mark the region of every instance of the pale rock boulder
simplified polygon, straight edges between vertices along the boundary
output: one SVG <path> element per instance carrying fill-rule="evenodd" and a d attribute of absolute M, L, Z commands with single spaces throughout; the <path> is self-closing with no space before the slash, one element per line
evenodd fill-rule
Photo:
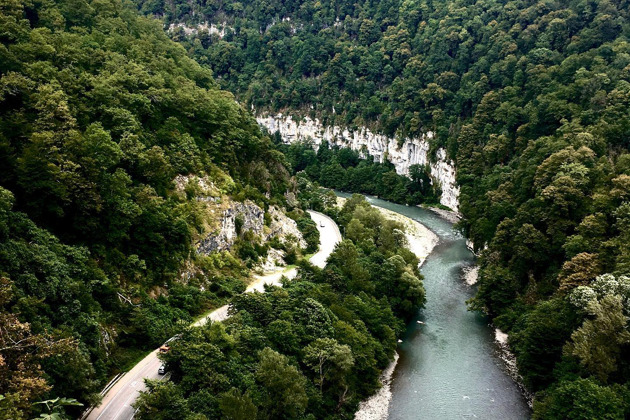
<path fill-rule="evenodd" d="M 294 241 L 293 245 L 303 248 L 307 246 L 297 226 L 296 222 L 285 215 L 281 210 L 274 206 L 270 207 L 269 211 L 271 218 L 271 223 L 269 227 L 265 227 L 265 210 L 247 199 L 245 202 L 232 202 L 228 204 L 221 214 L 219 221 L 219 227 L 212 233 L 201 239 L 197 244 L 197 251 L 202 254 L 207 254 L 218 251 L 227 250 L 233 246 L 238 236 L 236 225 L 237 216 L 242 222 L 240 234 L 249 231 L 266 241 L 278 236 L 281 242 L 286 242 L 290 238 Z"/>
<path fill-rule="evenodd" d="M 233 29 L 225 22 L 221 23 L 217 25 L 213 23 L 205 22 L 193 26 L 187 25 L 184 23 L 172 23 L 169 25 L 168 32 L 173 32 L 178 28 L 182 28 L 185 35 L 187 36 L 196 35 L 200 32 L 206 31 L 211 35 L 216 35 L 220 38 L 224 38 L 227 28 Z"/>
<path fill-rule="evenodd" d="M 190 185 L 195 185 L 198 190 L 195 199 L 198 201 L 210 201 L 215 202 L 220 200 L 220 192 L 218 188 L 208 175 L 203 176 L 191 175 L 179 175 L 174 178 L 173 182 L 175 186 L 175 192 L 181 195 L 185 194 L 186 188 Z"/>
<path fill-rule="evenodd" d="M 199 241 L 197 245 L 197 251 L 202 254 L 208 254 L 216 251 L 229 250 L 238 237 L 236 226 L 236 220 L 239 215 L 243 222 L 241 232 L 250 231 L 256 235 L 262 236 L 264 224 L 264 210 L 249 200 L 242 203 L 238 202 L 231 203 L 223 212 L 219 221 L 220 226 L 217 232 L 211 234 Z"/>
<path fill-rule="evenodd" d="M 268 252 L 265 260 L 260 267 L 263 273 L 275 272 L 279 266 L 280 267 L 285 266 L 284 255 L 285 255 L 284 251 L 271 248 Z"/>
<path fill-rule="evenodd" d="M 297 223 L 292 219 L 285 215 L 283 211 L 275 206 L 270 206 L 268 213 L 271 217 L 271 223 L 269 227 L 270 231 L 265 238 L 268 240 L 276 236 L 283 244 L 291 240 L 291 245 L 301 249 L 306 248 L 307 244 L 298 228 Z"/>

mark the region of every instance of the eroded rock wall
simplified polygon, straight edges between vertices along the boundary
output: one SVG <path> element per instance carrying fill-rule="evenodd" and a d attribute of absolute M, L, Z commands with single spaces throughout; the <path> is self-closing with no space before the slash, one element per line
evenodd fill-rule
<path fill-rule="evenodd" d="M 217 232 L 212 233 L 197 243 L 197 249 L 199 253 L 206 254 L 231 248 L 238 236 L 236 225 L 236 219 L 239 215 L 243 223 L 241 228 L 241 232 L 250 231 L 256 235 L 262 236 L 264 224 L 264 210 L 255 204 L 249 201 L 245 201 L 244 203 L 236 202 L 231 203 L 229 207 L 223 211 L 220 221 L 220 227 Z"/>
<path fill-rule="evenodd" d="M 249 231 L 258 236 L 265 242 L 276 236 L 283 243 L 288 242 L 299 248 L 306 248 L 306 243 L 294 220 L 285 215 L 282 210 L 274 206 L 268 208 L 271 219 L 269 226 L 265 226 L 265 210 L 248 200 L 244 202 L 231 202 L 222 213 L 219 220 L 219 228 L 202 239 L 197 244 L 197 251 L 202 254 L 208 254 L 212 252 L 231 249 L 239 234 L 237 230 L 236 223 L 237 216 L 242 222 L 240 233 Z"/>
<path fill-rule="evenodd" d="M 348 147 L 360 152 L 365 152 L 373 156 L 381 162 L 386 158 L 393 163 L 398 173 L 402 175 L 408 175 L 410 166 L 416 164 L 422 165 L 429 164 L 432 177 L 440 183 L 442 190 L 440 203 L 458 212 L 459 188 L 455 182 L 456 172 L 453 162 L 447 159 L 445 149 L 439 149 L 436 154 L 436 161 L 431 161 L 429 157 L 429 141 L 433 136 L 433 132 L 428 132 L 421 138 L 407 139 L 399 145 L 399 140 L 380 134 L 376 134 L 365 128 L 353 131 L 337 126 L 323 126 L 319 120 L 306 117 L 300 120 L 293 118 L 289 115 L 277 114 L 257 117 L 257 122 L 268 129 L 272 133 L 278 131 L 286 143 L 310 139 L 317 147 L 324 139 L 332 144 Z"/>

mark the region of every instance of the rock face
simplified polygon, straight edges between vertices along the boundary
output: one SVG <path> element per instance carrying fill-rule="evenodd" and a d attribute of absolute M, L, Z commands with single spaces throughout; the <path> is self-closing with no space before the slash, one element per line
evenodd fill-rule
<path fill-rule="evenodd" d="M 288 115 L 278 114 L 257 117 L 257 122 L 268 129 L 272 133 L 278 131 L 285 142 L 289 143 L 297 141 L 311 139 L 317 147 L 324 139 L 332 144 L 348 147 L 354 150 L 374 156 L 375 160 L 382 162 L 387 159 L 394 164 L 397 172 L 402 175 L 408 175 L 410 166 L 416 164 L 422 165 L 429 164 L 432 177 L 440 183 L 442 191 L 440 203 L 458 212 L 459 189 L 455 180 L 456 172 L 453 162 L 447 159 L 445 150 L 441 148 L 436 152 L 436 162 L 430 161 L 428 139 L 433 138 L 433 132 L 428 132 L 421 138 L 407 139 L 399 146 L 399 139 L 373 133 L 368 128 L 362 128 L 356 132 L 337 126 L 323 126 L 319 120 L 306 117 L 301 120 L 296 120 Z"/>
<path fill-rule="evenodd" d="M 262 236 L 264 223 L 264 210 L 248 200 L 242 203 L 238 202 L 232 203 L 223 213 L 218 232 L 210 235 L 200 241 L 197 246 L 198 253 L 207 254 L 216 251 L 227 250 L 233 245 L 237 237 L 236 221 L 237 215 L 242 222 L 241 232 L 251 231 L 257 235 Z"/>
<path fill-rule="evenodd" d="M 271 217 L 271 223 L 269 227 L 270 232 L 266 236 L 267 241 L 273 237 L 278 237 L 282 243 L 289 243 L 298 248 L 306 248 L 307 244 L 298 228 L 297 223 L 292 219 L 286 216 L 281 210 L 274 206 L 270 206 L 268 213 Z"/>
<path fill-rule="evenodd" d="M 200 24 L 192 26 L 189 26 L 183 23 L 173 23 L 169 25 L 168 31 L 171 32 L 175 31 L 178 28 L 182 28 L 186 36 L 195 35 L 198 33 L 203 31 L 207 31 L 211 35 L 215 34 L 222 38 L 225 36 L 225 32 L 227 28 L 231 28 L 225 22 L 216 26 L 214 23 L 205 22 Z"/>
<path fill-rule="evenodd" d="M 267 256 L 265 260 L 260 267 L 263 272 L 271 272 L 275 271 L 279 267 L 285 266 L 284 258 L 285 254 L 283 251 L 271 248 L 268 252 Z"/>
<path fill-rule="evenodd" d="M 175 191 L 180 194 L 185 194 L 186 189 L 190 184 L 191 182 L 197 186 L 196 197 L 196 201 L 216 202 L 220 200 L 220 193 L 214 182 L 211 181 L 209 176 L 200 177 L 196 175 L 179 175 L 174 178 L 173 182 L 175 186 Z"/>
<path fill-rule="evenodd" d="M 298 248 L 306 248 L 306 243 L 294 220 L 289 218 L 279 209 L 274 206 L 269 207 L 269 213 L 271 220 L 269 227 L 265 227 L 265 214 L 264 210 L 249 200 L 242 203 L 238 202 L 231 202 L 221 216 L 219 229 L 198 242 L 197 251 L 202 254 L 207 254 L 217 251 L 227 250 L 231 248 L 238 236 L 237 227 L 237 218 L 242 222 L 240 233 L 249 231 L 267 241 L 276 236 L 283 243 L 288 241 Z"/>

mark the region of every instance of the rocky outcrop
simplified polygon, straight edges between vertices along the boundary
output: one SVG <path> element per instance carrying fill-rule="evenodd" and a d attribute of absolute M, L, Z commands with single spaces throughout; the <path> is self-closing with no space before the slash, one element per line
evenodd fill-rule
<path fill-rule="evenodd" d="M 202 177 L 195 175 L 179 175 L 174 178 L 173 182 L 177 193 L 182 195 L 186 193 L 187 188 L 194 188 L 195 199 L 198 201 L 207 201 L 216 202 L 220 200 L 220 192 L 214 182 L 210 180 L 210 177 L 206 175 Z"/>
<path fill-rule="evenodd" d="M 277 114 L 268 116 L 257 116 L 257 122 L 273 133 L 278 131 L 285 142 L 289 143 L 302 140 L 312 140 L 316 148 L 324 139 L 330 143 L 351 148 L 362 153 L 370 155 L 382 163 L 386 159 L 393 163 L 398 173 L 402 175 L 408 175 L 410 166 L 416 164 L 422 165 L 429 164 L 432 177 L 440 184 L 442 191 L 440 203 L 458 212 L 459 188 L 456 183 L 456 172 L 453 162 L 448 160 L 444 149 L 437 150 L 435 161 L 430 160 L 429 150 L 430 146 L 428 141 L 433 137 L 433 132 L 428 132 L 421 138 L 406 139 L 400 142 L 398 138 L 393 138 L 380 134 L 372 133 L 369 129 L 365 128 L 353 131 L 337 126 L 325 126 L 317 119 L 306 117 L 300 120 L 293 119 L 290 115 Z"/>
<path fill-rule="evenodd" d="M 238 202 L 231 203 L 229 207 L 225 209 L 221 217 L 219 230 L 203 239 L 197 245 L 197 252 L 204 254 L 208 254 L 216 251 L 220 251 L 230 249 L 238 237 L 237 226 L 237 216 L 241 222 L 240 233 L 250 231 L 256 235 L 262 236 L 264 224 L 264 210 L 248 200 L 242 203 Z"/>
<path fill-rule="evenodd" d="M 239 235 L 249 231 L 266 241 L 276 236 L 282 243 L 289 242 L 298 248 L 306 248 L 306 243 L 294 220 L 286 216 L 281 210 L 274 206 L 269 207 L 269 215 L 271 219 L 269 226 L 265 226 L 265 211 L 247 199 L 244 203 L 232 202 L 222 212 L 218 229 L 214 232 L 200 240 L 197 244 L 197 251 L 202 254 L 207 254 L 217 251 L 227 250 L 231 248 Z M 238 223 L 240 227 L 236 228 Z"/>
<path fill-rule="evenodd" d="M 275 271 L 279 267 L 285 266 L 284 256 L 285 256 L 284 251 L 278 250 L 271 248 L 268 252 L 265 261 L 259 266 L 263 273 L 267 272 L 271 272 Z"/>
<path fill-rule="evenodd" d="M 266 236 L 266 240 L 276 237 L 283 243 L 288 243 L 298 248 L 306 248 L 307 244 L 298 228 L 297 223 L 292 219 L 285 215 L 281 210 L 274 206 L 270 206 L 268 213 L 271 217 L 271 222 L 269 228 L 269 232 Z"/>
<path fill-rule="evenodd" d="M 285 198 L 289 207 L 296 207 L 300 204 L 295 193 L 291 191 L 287 191 L 284 195 Z"/>
<path fill-rule="evenodd" d="M 200 32 L 207 31 L 211 35 L 215 34 L 222 38 L 225 36 L 226 29 L 231 28 L 226 22 L 216 25 L 213 23 L 206 22 L 192 26 L 187 25 L 183 23 L 173 23 L 169 25 L 168 31 L 171 32 L 175 31 L 177 28 L 181 28 L 186 36 L 196 35 Z"/>
<path fill-rule="evenodd" d="M 234 28 L 225 21 L 217 24 L 205 21 L 207 22 L 191 25 L 184 23 L 171 23 L 168 28 L 168 32 L 173 32 L 180 28 L 181 28 L 186 36 L 196 35 L 201 32 L 207 32 L 211 35 L 216 35 L 220 38 L 224 38 L 228 29 L 234 32 Z M 281 22 L 289 23 L 289 29 L 293 35 L 304 28 L 304 24 L 297 25 L 293 24 L 290 17 L 285 17 L 281 19 L 273 18 L 271 23 L 266 26 L 265 30 L 260 33 L 264 33 L 270 30 L 274 26 Z M 334 26 L 338 26 L 337 22 Z"/>

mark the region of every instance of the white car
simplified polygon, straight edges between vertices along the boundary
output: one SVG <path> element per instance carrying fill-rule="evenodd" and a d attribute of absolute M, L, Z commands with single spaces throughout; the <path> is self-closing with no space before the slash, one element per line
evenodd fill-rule
<path fill-rule="evenodd" d="M 324 228 L 325 226 L 324 222 L 322 221 L 320 221 L 320 227 Z"/>
<path fill-rule="evenodd" d="M 158 370 L 158 374 L 162 375 L 165 374 L 165 365 L 161 365 Z"/>

